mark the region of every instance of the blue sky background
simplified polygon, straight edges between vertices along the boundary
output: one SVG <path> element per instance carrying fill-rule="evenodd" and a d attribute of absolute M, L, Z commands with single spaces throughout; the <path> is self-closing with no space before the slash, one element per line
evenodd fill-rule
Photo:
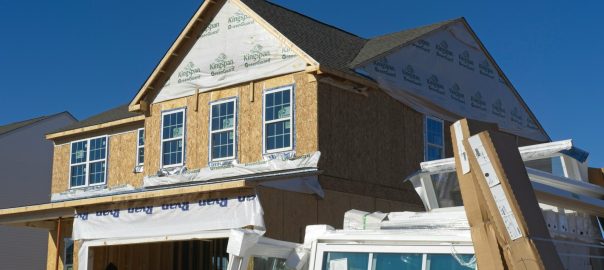
<path fill-rule="evenodd" d="M 604 147 L 601 141 L 603 130 L 601 105 L 604 100 L 604 94 L 601 82 L 604 75 L 604 39 L 601 16 L 604 1 L 411 1 L 391 0 L 361 1 L 339 0 L 276 0 L 275 2 L 363 37 L 370 37 L 458 17 L 464 16 L 554 140 L 573 138 L 577 145 L 591 152 L 590 162 L 592 166 L 604 167 Z M 202 1 L 184 0 L 174 1 L 160 0 L 48 1 L 44 0 L 18 1 L 0 0 L 0 125 L 12 122 L 67 110 L 81 119 L 130 101 Z"/>

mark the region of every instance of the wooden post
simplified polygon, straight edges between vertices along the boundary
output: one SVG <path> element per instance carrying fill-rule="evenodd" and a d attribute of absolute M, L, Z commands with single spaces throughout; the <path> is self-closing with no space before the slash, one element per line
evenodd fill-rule
<path fill-rule="evenodd" d="M 55 260 L 55 270 L 58 270 L 59 268 L 59 262 L 61 251 L 61 240 L 62 234 L 61 236 L 62 224 L 62 219 L 60 216 L 57 221 L 57 230 L 56 237 L 57 235 L 56 243 L 57 241 L 56 247 L 57 245 L 57 250 Z"/>
<path fill-rule="evenodd" d="M 505 258 L 509 269 L 536 270 L 552 270 L 563 269 L 561 261 L 552 242 L 534 191 L 513 137 L 496 131 L 485 131 L 464 140 L 468 154 L 471 172 L 476 179 L 498 234 L 503 235 L 499 242 L 503 249 Z"/>

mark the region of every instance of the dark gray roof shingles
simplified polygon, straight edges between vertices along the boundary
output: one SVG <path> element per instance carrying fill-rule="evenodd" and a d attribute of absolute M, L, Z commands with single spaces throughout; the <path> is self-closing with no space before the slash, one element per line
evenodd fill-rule
<path fill-rule="evenodd" d="M 76 129 L 96 125 L 98 124 L 110 122 L 128 118 L 138 116 L 143 114 L 136 112 L 132 112 L 128 110 L 128 104 L 124 104 L 119 106 L 90 117 L 81 121 L 75 123 L 62 128 L 51 133 L 56 133 Z"/>
<path fill-rule="evenodd" d="M 357 76 L 363 77 L 352 70 L 356 64 L 363 62 L 394 48 L 403 42 L 412 40 L 449 22 L 447 21 L 428 26 L 399 32 L 370 39 L 366 39 L 350 33 L 336 27 L 321 22 L 299 13 L 264 0 L 243 0 L 244 3 L 306 53 L 322 65 L 331 68 Z M 125 104 L 93 116 L 53 132 L 56 133 L 137 116 L 142 114 L 128 111 L 128 104 Z"/>
<path fill-rule="evenodd" d="M 32 119 L 16 122 L 0 126 L 0 135 L 10 132 L 23 127 L 28 126 L 35 123 L 46 119 L 50 117 L 51 116 L 40 116 L 42 117 L 37 117 Z"/>
<path fill-rule="evenodd" d="M 378 56 L 382 55 L 392 50 L 403 46 L 421 37 L 450 23 L 461 20 L 461 18 L 457 19 L 444 21 L 433 24 L 406 30 L 371 38 L 348 65 L 351 69 L 359 65 Z"/>

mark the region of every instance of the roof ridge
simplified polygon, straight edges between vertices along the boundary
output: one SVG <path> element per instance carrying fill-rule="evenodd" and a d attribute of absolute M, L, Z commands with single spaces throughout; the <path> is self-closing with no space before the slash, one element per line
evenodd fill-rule
<path fill-rule="evenodd" d="M 267 0 L 243 0 L 244 2 L 249 1 L 260 1 L 277 7 L 288 11 L 296 14 L 313 21 L 317 23 L 321 24 L 339 31 L 341 32 L 361 39 L 368 40 L 368 38 L 365 38 L 336 26 L 329 24 L 309 16 L 299 12 L 280 5 Z"/>
<path fill-rule="evenodd" d="M 424 28 L 427 28 L 432 26 L 448 24 L 449 23 L 463 19 L 465 17 L 461 16 L 463 17 L 459 17 L 452 19 L 445 20 L 433 23 L 422 25 L 415 27 L 405 29 L 398 31 L 383 34 L 369 38 L 368 39 L 368 40 L 372 40 L 382 38 L 393 35 L 399 33 L 416 30 Z"/>

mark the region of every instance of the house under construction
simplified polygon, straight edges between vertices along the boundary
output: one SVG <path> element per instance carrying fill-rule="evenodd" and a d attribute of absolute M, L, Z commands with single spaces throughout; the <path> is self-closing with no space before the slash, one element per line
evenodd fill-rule
<path fill-rule="evenodd" d="M 165 55 L 129 103 L 104 112 L 47 135 L 54 143 L 51 203 L 0 210 L 0 224 L 44 228 L 49 230 L 47 269 L 106 269 L 110 264 L 122 269 L 226 269 L 229 259 L 227 248 L 231 229 L 245 228 L 261 232 L 267 237 L 290 242 L 303 242 L 306 225 L 327 224 L 341 229 L 344 213 L 352 208 L 371 212 L 422 211 L 426 206 L 406 177 L 419 170 L 421 162 L 452 157 L 454 151 L 448 126 L 462 117 L 496 124 L 499 130 L 513 138 L 514 148 L 551 141 L 539 122 L 465 20 L 461 18 L 372 38 L 363 38 L 264 0 L 208 0 L 202 4 Z"/>

